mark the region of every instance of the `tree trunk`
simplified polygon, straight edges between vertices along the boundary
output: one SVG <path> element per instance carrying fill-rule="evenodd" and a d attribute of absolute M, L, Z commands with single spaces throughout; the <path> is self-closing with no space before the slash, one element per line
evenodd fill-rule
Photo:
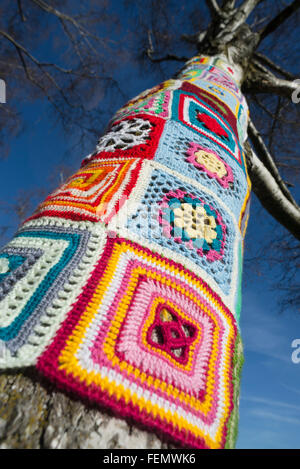
<path fill-rule="evenodd" d="M 95 408 L 90 407 L 59 392 L 53 387 L 41 382 L 33 368 L 24 373 L 0 374 L 0 449 L 123 449 L 133 448 L 140 449 L 144 448 L 157 449 L 172 448 L 172 446 L 165 443 L 154 434 L 140 429 L 135 426 Z"/>
<path fill-rule="evenodd" d="M 95 153 L 84 160 L 82 170 L 54 193 L 41 205 L 31 219 L 26 223 L 18 236 L 25 236 L 25 241 L 19 246 L 17 238 L 0 259 L 0 274 L 5 276 L 13 269 L 19 270 L 27 261 L 19 260 L 25 248 L 35 248 L 26 265 L 27 269 L 42 256 L 41 252 L 47 249 L 48 237 L 53 246 L 58 239 L 55 257 L 70 237 L 70 229 L 75 229 L 72 241 L 75 245 L 76 236 L 84 239 L 85 231 L 90 230 L 88 241 L 78 241 L 79 245 L 86 243 L 87 247 L 80 269 L 85 269 L 83 274 L 72 263 L 72 269 L 60 282 L 67 278 L 67 285 L 58 297 L 53 300 L 54 293 L 49 286 L 50 308 L 46 302 L 39 313 L 42 319 L 27 328 L 33 331 L 29 338 L 25 328 L 25 337 L 15 339 L 15 330 L 18 326 L 19 315 L 12 326 L 4 316 L 0 338 L 4 344 L 4 367 L 2 359 L 2 368 L 37 365 L 39 371 L 60 388 L 67 389 L 68 394 L 63 394 L 47 382 L 41 380 L 34 368 L 30 368 L 26 373 L 2 374 L 0 378 L 0 440 L 2 448 L 163 448 L 168 446 L 162 441 L 172 441 L 172 444 L 190 447 L 232 447 L 235 441 L 238 409 L 239 377 L 242 360 L 242 351 L 238 327 L 240 303 L 240 283 L 242 247 L 247 221 L 247 205 L 249 197 L 249 183 L 242 148 L 243 143 L 246 139 L 247 117 L 247 106 L 239 88 L 243 75 L 243 69 L 229 58 L 223 55 L 214 57 L 197 57 L 188 62 L 186 66 L 176 80 L 170 80 L 144 94 L 131 102 L 117 113 L 116 120 L 121 119 L 119 124 L 112 125 L 107 134 L 102 137 Z M 163 393 L 166 384 L 171 401 L 163 394 L 167 404 L 162 409 L 156 410 L 159 404 L 154 405 L 151 416 L 145 417 L 146 407 L 141 398 L 137 412 L 134 399 L 138 399 L 138 392 L 132 394 L 128 402 L 128 393 L 114 399 L 127 377 L 125 376 L 119 387 L 97 390 L 96 368 L 91 373 L 84 371 L 83 375 L 74 373 L 74 382 L 71 368 L 65 372 L 64 367 L 73 366 L 77 358 L 68 362 L 70 355 L 69 347 L 73 348 L 81 328 L 71 341 L 66 339 L 65 364 L 55 354 L 64 339 L 59 334 L 64 334 L 73 323 L 73 317 L 83 306 L 84 302 L 88 301 L 84 311 L 91 311 L 91 286 L 86 290 L 86 285 L 101 285 L 105 278 L 109 283 L 114 273 L 110 259 L 115 245 L 121 246 L 121 242 L 125 245 L 128 253 L 130 249 L 140 249 L 136 251 L 151 265 L 163 266 L 160 274 L 160 283 L 156 280 L 155 288 L 160 288 L 160 296 L 173 295 L 173 303 L 180 300 L 184 312 L 193 316 L 186 316 L 171 307 L 170 299 L 162 309 L 154 313 L 159 315 L 147 333 L 147 347 L 150 343 L 153 351 L 162 350 L 167 358 L 172 361 L 173 367 L 181 371 L 182 367 L 190 366 L 187 378 L 202 390 L 204 402 L 208 393 L 209 398 L 203 409 L 212 413 L 213 424 L 203 424 L 213 430 L 202 430 L 194 427 L 193 421 L 200 418 L 193 406 L 197 409 L 202 406 L 202 401 L 189 385 L 182 383 L 181 378 L 167 377 L 168 368 L 159 371 L 156 376 L 156 368 L 147 376 L 146 356 L 140 364 L 142 372 L 135 372 L 136 379 L 139 375 L 143 385 L 142 374 L 147 378 L 147 384 L 155 396 L 156 388 L 151 384 L 154 376 L 157 383 L 159 375 L 161 382 L 159 390 Z M 87 223 L 81 221 L 77 222 L 79 216 L 83 218 L 87 212 L 73 204 L 66 205 L 65 211 L 59 212 L 65 199 L 61 198 L 59 203 L 53 208 L 57 197 L 62 193 L 67 194 L 67 200 L 74 187 L 82 187 L 91 176 L 95 162 L 100 154 L 100 159 L 107 157 L 112 158 L 113 151 L 118 150 L 126 162 L 130 155 L 128 148 L 135 148 L 134 161 L 130 160 L 133 174 L 140 163 L 144 173 L 136 181 L 136 187 L 143 186 L 154 167 L 155 172 L 164 174 L 162 181 L 150 183 L 160 189 L 161 185 L 166 184 L 162 197 L 155 207 L 160 206 L 160 215 L 156 219 L 163 227 L 164 237 L 177 239 L 175 245 L 163 240 L 162 245 L 156 244 L 154 255 L 151 250 L 153 245 L 146 239 L 147 235 L 132 234 L 136 228 L 132 228 L 132 233 L 128 235 L 127 226 L 122 226 L 124 219 L 129 220 L 131 212 L 137 208 L 125 204 L 119 208 L 122 217 L 115 217 L 113 222 L 108 221 L 108 207 L 106 212 L 96 211 L 93 219 L 89 218 Z M 187 104 L 183 105 L 182 115 L 179 115 L 180 102 L 174 112 L 178 112 L 177 123 L 179 132 L 184 131 L 178 145 L 186 145 L 183 158 L 185 166 L 181 171 L 170 165 L 172 157 L 176 158 L 176 147 L 172 146 L 177 134 L 172 137 L 166 147 L 166 152 L 154 161 L 154 151 L 162 134 L 161 128 L 171 120 L 170 95 L 183 96 Z M 166 414 L 166 420 L 161 423 L 163 412 L 174 406 L 172 399 L 176 400 L 178 393 L 186 399 L 183 405 L 179 398 L 173 420 Z M 174 283 L 176 278 L 171 276 L 175 265 L 178 278 L 188 283 L 181 285 L 192 285 L 193 289 L 183 297 L 182 293 L 183 286 L 179 287 Z M 140 314 L 138 309 L 134 321 L 128 329 L 114 326 L 118 334 L 122 329 L 124 335 L 135 329 Z M 162 117 L 157 117 L 157 112 L 151 112 L 153 96 L 163 97 L 165 103 L 155 102 Z M 204 350 L 195 358 L 193 354 L 194 349 L 190 344 L 203 344 L 199 339 L 203 336 Z M 91 408 L 73 398 L 74 394 L 89 400 L 94 404 L 98 403 L 98 407 Z M 99 404 L 126 418 L 121 420 L 99 410 Z M 190 412 L 191 423 L 183 424 L 178 416 L 185 412 Z M 170 206 L 176 216 L 171 225 L 165 220 Z M 131 241 L 110 238 L 111 229 L 116 231 L 121 236 Z M 167 322 L 171 323 L 175 335 L 168 337 L 165 327 Z M 104 347 L 110 346 L 116 333 L 111 328 L 108 333 L 112 334 Z M 119 366 L 128 366 L 128 377 L 132 366 L 131 359 L 127 359 Z M 193 212 L 195 219 L 186 222 L 187 208 Z M 157 370 L 163 365 L 159 354 L 152 359 L 157 361 Z M 164 272 L 170 272 L 167 282 L 168 290 L 164 289 Z M 15 316 L 14 309 L 18 307 L 18 295 L 9 315 Z M 108 296 L 103 298 L 103 308 L 112 300 Z M 42 236 L 41 246 L 34 245 L 37 236 Z M 99 176 L 93 174 L 92 188 L 97 183 Z M 209 385 L 200 386 L 199 381 L 210 379 Z M 95 257 L 101 255 L 104 263 L 99 265 Z M 147 224 L 137 225 L 138 233 L 144 229 Z M 36 275 L 42 276 L 41 270 L 46 268 L 46 264 L 41 266 Z M 141 117 L 140 105 L 144 106 L 145 118 Z M 72 214 L 70 228 L 65 218 L 70 218 L 68 210 Z M 9 290 L 12 286 L 4 278 L 5 288 Z M 141 428 L 154 428 L 152 433 L 138 429 Z M 107 222 L 108 232 L 104 231 L 102 220 Z M 204 324 L 195 322 L 204 315 L 203 310 L 207 316 L 203 316 Z M 223 101 L 218 101 L 219 92 L 224 94 Z M 143 192 L 142 188 L 136 189 L 136 197 Z M 96 293 L 94 302 L 105 293 Z M 183 184 L 189 187 L 189 192 L 182 191 Z M 186 137 L 184 132 L 188 132 L 189 140 L 187 144 L 184 139 Z M 25 288 L 19 296 L 26 295 L 29 291 Z M 83 275 L 86 284 L 79 281 L 80 275 Z M 216 322 L 206 327 L 208 319 Z M 52 247 L 50 247 L 48 255 L 54 256 Z M 24 275 L 20 273 L 13 276 L 13 281 L 17 282 L 17 275 Z M 63 304 L 64 315 L 58 316 Z M 131 346 L 132 339 L 127 339 L 127 347 Z M 35 240 L 31 244 L 27 244 L 27 238 Z M 125 423 L 133 419 L 137 425 Z M 94 341 L 94 336 L 88 339 L 90 345 Z M 191 405 L 191 410 L 186 411 L 185 405 Z M 57 229 L 57 236 L 52 234 L 52 229 Z M 70 311 L 71 317 L 66 319 L 66 312 Z M 63 247 L 64 257 L 69 248 Z M 185 251 L 181 251 L 181 245 L 187 246 Z M 217 331 L 210 339 L 211 330 Z M 212 65 L 215 75 L 209 73 Z M 205 84 L 211 86 L 211 90 L 205 89 Z M 197 182 L 198 171 L 202 179 Z M 160 440 L 154 433 L 164 436 Z M 234 91 L 226 91 L 228 85 Z M 34 285 L 35 277 L 28 285 Z M 179 230 L 182 240 L 178 242 Z M 206 356 L 211 358 L 203 364 Z M 192 111 L 187 111 L 190 102 Z M 177 209 L 172 208 L 175 200 Z M 194 263 L 195 253 L 199 256 Z M 100 305 L 93 307 L 97 312 Z M 55 262 L 50 257 L 48 263 Z M 123 353 L 127 357 L 128 348 Z M 152 367 L 152 362 L 148 362 L 148 367 Z M 105 386 L 104 378 L 100 385 Z M 12 308 L 8 302 L 5 307 Z M 148 280 L 146 269 L 144 276 Z M 150 279 L 154 273 L 150 270 Z M 110 309 L 114 308 L 114 299 Z M 226 406 L 220 399 L 226 400 Z M 196 104 L 196 112 L 192 107 Z M 169 151 L 172 156 L 168 160 Z M 139 361 L 139 353 L 135 359 Z M 107 311 L 102 315 L 106 318 Z M 207 73 L 211 78 L 207 80 Z M 235 203 L 231 202 L 235 196 Z M 87 363 L 87 370 L 91 365 Z M 58 330 L 56 337 L 51 341 Z M 138 199 L 133 199 L 136 204 Z M 217 434 L 215 428 L 219 429 Z M 218 193 L 218 198 L 214 192 Z"/>
<path fill-rule="evenodd" d="M 239 88 L 289 96 L 297 87 L 289 75 L 280 80 L 268 69 L 270 61 L 254 51 L 259 43 L 300 7 L 300 0 L 295 0 L 257 34 L 245 22 L 261 0 L 222 1 L 207 0 L 213 19 L 207 30 L 189 38 L 206 57 L 191 59 L 176 80 L 170 80 L 138 97 L 122 108 L 99 144 L 95 153 L 84 160 L 81 170 L 48 198 L 0 255 L 0 368 L 15 370 L 0 374 L 0 448 L 165 448 L 167 440 L 182 446 L 200 448 L 233 447 L 236 438 L 242 349 L 239 332 L 240 280 L 244 237 L 248 218 L 249 182 L 243 149 L 247 135 L 247 106 Z M 251 122 L 249 134 L 260 159 L 248 148 L 247 161 L 255 193 L 274 217 L 293 234 L 299 238 L 300 213 L 260 135 Z M 160 193 L 159 212 L 147 222 L 136 222 L 140 200 Z M 158 241 L 144 233 L 153 225 L 153 219 L 160 224 Z M 119 169 L 112 164 L 108 170 L 101 158 L 119 158 Z M 100 201 L 91 217 L 91 200 L 95 194 Z M 165 123 L 178 129 L 162 134 Z M 151 59 L 154 52 L 150 37 L 148 55 Z M 283 70 L 271 62 L 271 69 L 278 71 Z M 186 192 L 185 186 L 193 187 L 194 192 Z M 103 196 L 101 184 L 108 188 Z M 124 216 L 118 219 L 115 209 Z M 108 179 L 117 172 L 117 179 Z M 179 102 L 173 106 L 174 95 Z M 136 178 L 131 188 L 131 177 Z"/>

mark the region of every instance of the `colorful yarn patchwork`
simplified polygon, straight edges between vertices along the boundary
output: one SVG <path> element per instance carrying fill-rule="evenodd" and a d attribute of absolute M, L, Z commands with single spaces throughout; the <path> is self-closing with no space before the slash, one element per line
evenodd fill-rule
<path fill-rule="evenodd" d="M 91 277 L 90 282 L 82 293 L 53 342 L 38 362 L 38 367 L 42 372 L 60 385 L 101 404 L 105 403 L 126 417 L 131 417 L 149 427 L 161 430 L 174 440 L 187 447 L 224 447 L 235 431 L 230 417 L 236 405 L 236 391 L 237 379 L 232 379 L 241 365 L 241 356 L 237 349 L 239 341 L 238 334 L 233 317 L 220 300 L 203 281 L 177 264 L 133 243 L 118 238 L 109 240 L 105 250 Z M 164 341 L 160 343 L 160 334 L 153 334 L 154 328 L 159 328 Z M 177 348 L 184 350 L 177 355 Z"/>
<path fill-rule="evenodd" d="M 226 105 L 232 112 L 237 118 L 236 125 L 238 130 L 240 143 L 242 143 L 246 140 L 247 136 L 248 107 L 245 101 L 244 96 L 241 103 L 240 100 L 235 94 L 222 85 L 208 81 L 200 79 L 197 84 L 188 82 L 183 82 L 197 87 L 200 89 L 205 91 L 210 94 L 215 98 L 219 100 L 220 104 Z"/>
<path fill-rule="evenodd" d="M 109 159 L 103 158 L 94 158 L 91 162 L 76 173 L 64 184 L 47 198 L 39 207 L 36 213 L 30 218 L 35 218 L 43 216 L 55 216 L 78 220 L 102 221 L 107 223 L 118 211 L 128 197 L 137 180 L 142 163 L 142 158 L 127 158 Z"/>
<path fill-rule="evenodd" d="M 118 118 L 122 118 L 128 115 L 138 113 L 145 112 L 167 119 L 170 117 L 171 92 L 170 90 L 158 92 L 148 97 L 142 101 L 132 106 L 127 108 L 122 112 L 117 113 Z"/>
<path fill-rule="evenodd" d="M 127 238 L 142 244 L 187 266 L 201 276 L 208 275 L 216 287 L 221 289 L 220 293 L 225 295 L 225 301 L 228 305 L 232 305 L 236 287 L 236 278 L 232 275 L 236 269 L 238 244 L 241 239 L 240 231 L 233 215 L 221 201 L 216 199 L 214 194 L 189 180 L 185 180 L 174 172 L 152 162 L 148 162 L 144 167 L 138 184 L 132 194 L 132 199 L 127 203 L 126 210 L 120 212 L 118 217 L 109 227 L 121 234 L 126 233 Z M 172 231 L 171 224 L 167 229 L 162 210 L 167 195 L 172 194 L 188 194 L 190 198 L 198 200 L 207 207 L 207 213 L 215 215 L 218 224 L 216 241 L 214 245 L 221 243 L 220 251 L 216 250 L 212 244 L 208 245 L 204 239 L 188 239 L 179 227 Z"/>
<path fill-rule="evenodd" d="M 2 313 L 0 317 L 0 337 L 1 349 L 5 348 L 6 354 L 5 366 L 22 366 L 34 364 L 37 357 L 46 346 L 64 317 L 65 312 L 71 305 L 85 282 L 93 266 L 92 262 L 98 257 L 99 251 L 105 241 L 105 234 L 101 226 L 95 225 L 70 223 L 60 220 L 55 225 L 46 218 L 25 224 L 15 237 L 0 253 L 0 259 L 8 259 L 10 264 L 7 268 L 6 276 L 0 280 L 0 306 Z M 17 268 L 14 263 L 18 257 L 24 259 Z M 4 365 L 0 359 L 0 368 Z"/>
<path fill-rule="evenodd" d="M 237 83 L 238 79 L 238 74 L 235 69 L 230 66 L 227 62 L 222 59 L 218 57 L 198 56 L 199 57 L 194 57 L 188 61 L 186 63 L 183 70 L 201 69 L 206 68 L 210 68 L 212 65 L 217 71 L 221 72 L 221 71 L 226 73 L 229 79 L 230 79 Z"/>
<path fill-rule="evenodd" d="M 195 249 L 200 256 L 206 255 L 207 259 L 211 261 L 222 259 L 224 249 L 226 234 L 226 228 L 219 213 L 202 200 L 178 189 L 177 191 L 172 191 L 165 196 L 161 204 L 160 217 L 160 222 L 163 227 L 163 234 L 169 238 L 173 237 L 175 241 L 186 244 L 191 249 Z"/>
<path fill-rule="evenodd" d="M 83 166 L 93 159 L 98 157 L 115 158 L 126 158 L 138 157 L 146 159 L 153 159 L 165 122 L 164 119 L 154 116 L 143 114 L 137 114 L 131 115 L 121 120 L 114 121 L 109 128 L 107 133 L 100 139 L 95 152 L 83 160 L 82 165 Z"/>
<path fill-rule="evenodd" d="M 185 79 L 196 84 L 198 80 L 202 79 L 210 82 L 220 84 L 227 88 L 237 96 L 240 101 L 242 101 L 242 95 L 240 90 L 234 80 L 221 70 L 219 68 L 211 66 L 207 67 L 207 66 L 201 69 L 195 68 L 183 73 L 181 76 Z"/>
<path fill-rule="evenodd" d="M 238 141 L 233 131 L 227 123 L 210 107 L 192 94 L 180 91 L 175 91 L 173 99 L 172 114 L 173 118 L 177 120 L 192 129 L 194 132 L 199 133 L 207 137 L 216 143 L 238 162 L 243 167 L 242 156 L 242 150 Z"/>
<path fill-rule="evenodd" d="M 19 230 L 11 242 L 0 251 L 0 369 L 36 365 L 39 371 L 62 389 L 89 400 L 139 424 L 184 447 L 203 448 L 233 448 L 237 430 L 240 372 L 243 356 L 239 330 L 243 244 L 249 213 L 250 187 L 242 146 L 247 136 L 248 107 L 238 85 L 238 72 L 219 57 L 197 56 L 189 61 L 176 77 L 140 94 L 117 112 L 99 141 L 95 151 L 84 159 L 80 169 L 45 200 Z"/>
<path fill-rule="evenodd" d="M 213 191 L 230 209 L 238 222 L 244 201 L 247 196 L 248 190 L 248 186 L 244 171 L 238 164 L 234 164 L 231 156 L 222 148 L 205 136 L 196 133 L 173 120 L 166 122 L 154 160 L 154 161 L 167 167 L 179 174 L 183 175 Z M 228 176 L 224 176 L 221 181 L 203 165 L 193 158 L 195 148 L 202 148 L 207 152 L 217 155 L 220 161 L 222 161 L 226 169 Z"/>
<path fill-rule="evenodd" d="M 208 92 L 205 90 L 194 85 L 189 82 L 183 82 L 180 89 L 189 93 L 195 94 L 201 101 L 205 103 L 216 112 L 219 117 L 229 123 L 236 137 L 239 138 L 238 130 L 237 125 L 237 120 L 231 109 L 224 103 L 217 99 L 213 94 Z"/>
<path fill-rule="evenodd" d="M 131 100 L 116 113 L 114 120 L 123 118 L 124 116 L 136 113 L 138 109 L 144 109 L 148 113 L 158 115 L 161 117 L 168 118 L 169 116 L 169 107 L 171 95 L 171 91 L 180 87 L 182 82 L 180 80 L 176 80 L 170 79 L 158 85 L 139 94 L 138 96 Z M 163 91 L 167 89 L 167 92 Z"/>

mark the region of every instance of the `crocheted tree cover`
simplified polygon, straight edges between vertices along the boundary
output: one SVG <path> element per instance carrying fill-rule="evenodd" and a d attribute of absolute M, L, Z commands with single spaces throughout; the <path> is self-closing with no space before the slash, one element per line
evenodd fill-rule
<path fill-rule="evenodd" d="M 183 447 L 204 448 L 234 447 L 238 417 L 239 378 L 242 361 L 242 348 L 239 329 L 240 296 L 243 244 L 248 215 L 250 186 L 242 146 L 246 136 L 248 109 L 231 68 L 219 58 L 198 56 L 189 61 L 176 79 L 169 80 L 143 93 L 119 110 L 93 154 L 85 158 L 80 169 L 45 200 L 0 253 L 0 368 L 11 368 L 35 365 L 41 373 L 62 388 L 158 432 Z"/>

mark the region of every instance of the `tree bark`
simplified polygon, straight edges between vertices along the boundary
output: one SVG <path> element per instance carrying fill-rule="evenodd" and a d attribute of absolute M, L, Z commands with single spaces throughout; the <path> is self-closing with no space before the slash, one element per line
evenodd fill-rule
<path fill-rule="evenodd" d="M 11 373 L 1 373 L 0 381 L 0 449 L 126 449 L 130 448 L 139 449 L 145 448 L 154 449 L 163 449 L 172 447 L 155 435 L 131 425 L 125 421 L 114 417 L 97 409 L 89 407 L 79 401 L 72 399 L 39 379 L 34 369 L 30 369 L 25 372 Z"/>

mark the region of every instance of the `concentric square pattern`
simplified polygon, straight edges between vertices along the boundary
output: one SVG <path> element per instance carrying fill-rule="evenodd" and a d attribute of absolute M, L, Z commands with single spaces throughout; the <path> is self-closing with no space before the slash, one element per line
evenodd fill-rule
<path fill-rule="evenodd" d="M 103 255 L 92 275 L 88 286 L 82 293 L 52 344 L 39 360 L 38 367 L 47 375 L 83 396 L 102 404 L 109 402 L 109 406 L 125 416 L 133 417 L 147 426 L 158 428 L 181 444 L 199 447 L 223 447 L 230 432 L 230 417 L 235 405 L 233 371 L 233 363 L 240 360 L 234 355 L 238 339 L 234 318 L 218 298 L 203 281 L 177 264 L 125 239 L 110 238 Z"/>

